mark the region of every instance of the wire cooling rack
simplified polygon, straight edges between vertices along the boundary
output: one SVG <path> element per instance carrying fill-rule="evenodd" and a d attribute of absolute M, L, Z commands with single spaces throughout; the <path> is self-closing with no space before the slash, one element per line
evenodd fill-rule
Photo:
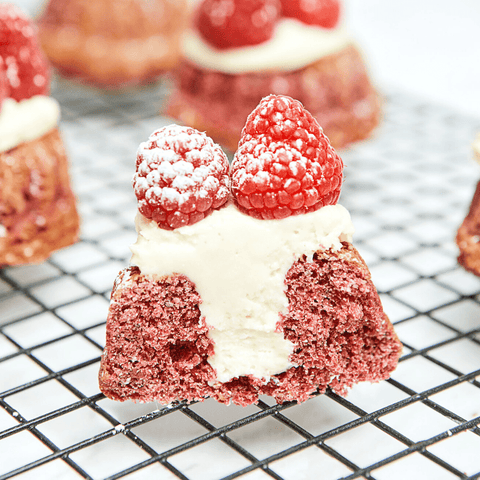
<path fill-rule="evenodd" d="M 80 243 L 58 252 L 41 265 L 2 269 L 0 278 L 0 478 L 45 479 L 246 479 L 250 480 L 283 479 L 468 479 L 480 478 L 480 279 L 464 271 L 456 262 L 455 231 L 465 215 L 480 169 L 472 160 L 470 146 L 480 122 L 396 92 L 385 96 L 385 120 L 372 139 L 343 152 L 346 179 L 340 202 L 350 210 L 356 231 L 353 241 L 369 265 L 386 310 L 404 344 L 403 356 L 391 379 L 380 383 L 356 385 L 344 399 L 330 392 L 300 404 L 276 405 L 268 396 L 252 407 L 225 406 L 211 401 L 170 406 L 113 402 L 99 392 L 97 381 L 100 355 L 104 342 L 108 298 L 115 276 L 130 258 L 129 245 L 136 241 L 133 223 L 136 205 L 130 183 L 133 172 L 136 148 L 155 129 L 171 122 L 158 114 L 168 88 L 160 86 L 121 95 L 109 95 L 59 82 L 53 92 L 62 105 L 62 132 L 71 160 L 71 173 L 83 221 Z"/>

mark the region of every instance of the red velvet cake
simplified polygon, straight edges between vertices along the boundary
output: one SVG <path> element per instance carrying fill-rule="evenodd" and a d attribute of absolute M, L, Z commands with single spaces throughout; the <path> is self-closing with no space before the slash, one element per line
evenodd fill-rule
<path fill-rule="evenodd" d="M 167 108 L 168 114 L 186 124 L 206 133 L 232 151 L 236 150 L 242 129 L 248 115 L 263 97 L 272 94 L 284 94 L 300 100 L 322 126 L 334 147 L 339 148 L 368 136 L 380 121 L 380 99 L 371 83 L 360 51 L 349 35 L 342 18 L 340 0 L 316 0 L 305 2 L 294 0 L 232 0 L 225 9 L 223 0 L 203 0 L 198 6 L 192 27 L 185 33 L 182 45 L 182 60 L 175 74 L 175 88 Z"/>
<path fill-rule="evenodd" d="M 353 228 L 348 211 L 337 203 L 343 179 L 343 163 L 313 117 L 299 102 L 289 97 L 272 95 L 263 99 L 247 120 L 231 167 L 223 151 L 209 137 L 190 127 L 169 126 L 157 130 L 139 147 L 133 184 L 140 208 L 136 218 L 137 241 L 132 247 L 132 265 L 119 273 L 113 289 L 106 330 L 106 343 L 98 376 L 101 390 L 109 399 L 169 402 L 202 400 L 209 397 L 224 403 L 247 405 L 257 402 L 259 395 L 271 395 L 278 402 L 307 400 L 313 393 L 329 388 L 342 395 L 356 382 L 387 379 L 399 359 L 401 345 L 383 309 L 367 266 L 351 242 Z"/>
<path fill-rule="evenodd" d="M 456 241 L 460 251 L 458 262 L 467 270 L 480 277 L 480 182 L 478 182 L 469 209 L 468 213 L 457 232 Z M 473 145 L 473 151 L 476 159 L 480 164 L 480 134 L 479 132 Z"/>
<path fill-rule="evenodd" d="M 161 75 L 174 67 L 178 63 L 180 55 L 180 36 L 187 23 L 187 0 L 50 0 L 38 22 L 40 42 L 48 58 L 61 75 L 103 88 L 112 89 L 153 82 Z"/>
<path fill-rule="evenodd" d="M 60 111 L 58 103 L 48 95 L 50 76 L 48 63 L 42 54 L 36 40 L 34 26 L 18 7 L 3 3 L 0 7 L 0 266 L 42 262 L 56 249 L 70 245 L 78 239 L 79 221 L 75 199 L 70 186 L 67 156 L 57 127 Z"/>

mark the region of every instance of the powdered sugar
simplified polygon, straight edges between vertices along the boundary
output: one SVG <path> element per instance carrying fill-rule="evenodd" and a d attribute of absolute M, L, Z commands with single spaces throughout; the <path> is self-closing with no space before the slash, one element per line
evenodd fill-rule
<path fill-rule="evenodd" d="M 229 189 L 228 160 L 221 148 L 205 135 L 191 128 L 174 125 L 170 125 L 152 133 L 147 141 L 141 144 L 137 152 L 137 170 L 133 180 L 134 190 L 138 200 L 139 211 L 148 218 L 153 219 L 163 228 L 174 229 L 200 220 L 210 213 L 213 208 L 217 208 L 227 201 Z"/>

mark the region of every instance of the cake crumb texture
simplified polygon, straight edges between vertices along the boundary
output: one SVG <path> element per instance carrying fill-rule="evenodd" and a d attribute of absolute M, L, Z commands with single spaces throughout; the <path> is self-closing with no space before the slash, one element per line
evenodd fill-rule
<path fill-rule="evenodd" d="M 108 329 L 100 374 L 100 384 L 103 392 L 109 397 L 116 400 L 132 399 L 146 402 L 156 400 L 163 403 L 168 403 L 176 399 L 199 400 L 208 395 L 209 391 L 207 382 L 214 379 L 215 374 L 212 368 L 207 362 L 207 356 L 213 354 L 213 341 L 207 337 L 208 329 L 204 319 L 200 317 L 199 305 L 201 301 L 193 283 L 184 275 L 175 275 L 161 278 L 153 281 L 142 275 L 136 266 L 122 272 L 113 290 L 110 309 L 107 321 Z"/>
<path fill-rule="evenodd" d="M 384 312 L 367 267 L 354 247 L 347 242 L 339 251 L 326 250 L 317 252 L 312 261 L 302 258 L 293 263 L 285 278 L 288 309 L 284 315 L 279 315 L 278 330 L 295 345 L 290 361 L 294 366 L 284 372 L 265 379 L 243 376 L 224 383 L 215 382 L 215 371 L 208 362 L 208 357 L 214 353 L 214 343 L 208 336 L 208 319 L 201 318 L 199 306 L 201 299 L 195 289 L 195 285 L 184 275 L 173 275 L 152 280 L 141 274 L 137 266 L 126 269 L 119 275 L 112 294 L 112 301 L 107 323 L 107 340 L 101 363 L 99 378 L 100 387 L 104 394 L 114 400 L 156 401 L 165 404 L 178 400 L 201 400 L 211 397 L 222 403 L 232 403 L 245 406 L 257 402 L 259 395 L 270 395 L 279 403 L 295 400 L 303 403 L 316 391 L 323 392 L 329 387 L 338 394 L 345 395 L 349 387 L 360 381 L 378 381 L 387 378 L 396 365 L 401 351 L 401 344 Z"/>

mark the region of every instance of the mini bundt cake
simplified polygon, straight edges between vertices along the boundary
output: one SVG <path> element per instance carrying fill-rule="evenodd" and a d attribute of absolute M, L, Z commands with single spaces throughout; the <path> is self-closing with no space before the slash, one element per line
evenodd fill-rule
<path fill-rule="evenodd" d="M 112 89 L 150 83 L 163 74 L 176 66 L 180 55 L 180 37 L 186 25 L 189 11 L 186 0 L 55 0 L 50 0 L 38 22 L 40 42 L 48 58 L 61 75 L 103 88 Z"/>
<path fill-rule="evenodd" d="M 162 402 L 202 400 L 210 396 L 223 403 L 254 404 L 262 394 L 273 396 L 278 402 L 307 400 L 314 392 L 330 389 L 343 395 L 355 382 L 384 380 L 396 366 L 402 347 L 384 310 L 366 265 L 351 242 L 353 227 L 348 211 L 337 203 L 343 179 L 343 163 L 310 113 L 298 101 L 286 96 L 265 97 L 248 118 L 231 167 L 225 154 L 209 137 L 192 128 L 172 125 L 157 130 L 138 149 L 133 185 L 138 200 L 137 241 L 132 247 L 132 265 L 119 273 L 112 294 L 106 329 L 106 341 L 99 373 L 100 390 L 110 399 Z"/>
<path fill-rule="evenodd" d="M 234 153 L 247 117 L 264 96 L 271 94 L 284 94 L 295 98 L 302 102 L 318 121 L 335 148 L 341 148 L 352 142 L 367 138 L 380 121 L 381 105 L 380 99 L 370 80 L 363 58 L 357 45 L 351 38 L 343 21 L 340 0 L 314 0 L 306 3 L 295 0 L 231 0 L 228 9 L 222 9 L 222 0 L 202 0 L 194 13 L 193 25 L 187 30 L 182 43 L 182 60 L 175 74 L 175 87 L 167 107 L 167 113 L 174 118 L 207 134 Z"/>

